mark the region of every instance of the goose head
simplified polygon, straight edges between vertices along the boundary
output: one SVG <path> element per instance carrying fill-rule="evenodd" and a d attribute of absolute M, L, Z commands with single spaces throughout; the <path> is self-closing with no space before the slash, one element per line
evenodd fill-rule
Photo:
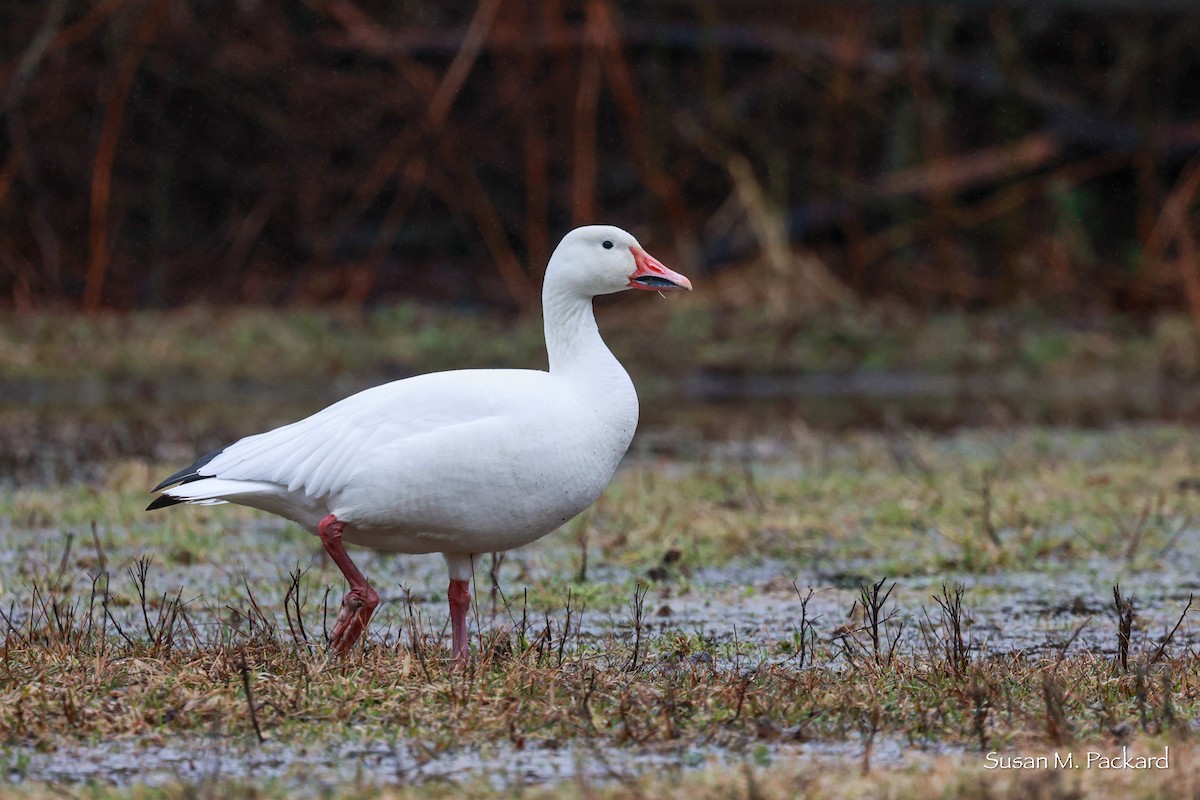
<path fill-rule="evenodd" d="M 629 288 L 657 291 L 691 290 L 692 286 L 688 278 L 668 268 L 644 250 L 631 234 L 617 227 L 605 225 L 592 225 L 578 228 L 567 234 L 555 250 L 547 269 L 547 282 L 553 281 L 559 286 L 581 296 L 593 296 L 618 292 Z"/>

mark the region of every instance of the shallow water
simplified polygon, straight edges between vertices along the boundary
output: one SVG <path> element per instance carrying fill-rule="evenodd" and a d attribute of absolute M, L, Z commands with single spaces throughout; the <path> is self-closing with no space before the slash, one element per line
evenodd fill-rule
<path fill-rule="evenodd" d="M 200 783 L 231 777 L 281 781 L 312 797 L 334 785 L 454 780 L 481 775 L 498 788 L 574 779 L 611 780 L 644 772 L 741 763 L 748 757 L 742 748 L 726 744 L 655 749 L 576 743 L 564 747 L 495 745 L 428 752 L 418 743 L 373 730 L 331 748 L 203 737 L 135 740 L 63 747 L 49 754 L 18 747 L 7 750 L 8 780 L 158 784 L 180 779 Z M 808 467 L 787 459 L 777 433 L 801 422 L 805 426 L 943 424 L 1005 422 L 1015 418 L 1086 420 L 1094 418 L 1187 417 L 1195 398 L 1154 387 L 1101 383 L 1060 394 L 1052 385 L 1032 398 L 997 390 L 991 402 L 980 402 L 996 385 L 942 379 L 929 383 L 896 377 L 878 384 L 817 377 L 777 376 L 756 385 L 731 376 L 699 376 L 687 385 L 685 411 L 672 415 L 649 403 L 632 458 L 675 473 L 699 468 L 694 458 L 753 459 L 756 468 L 778 475 L 798 474 Z M 222 389 L 204 383 L 163 385 L 28 387 L 0 402 L 0 475 L 10 482 L 95 481 L 117 458 L 179 463 L 247 433 L 295 418 L 359 386 Z M 884 634 L 895 632 L 902 650 L 925 653 L 939 632 L 934 594 L 956 580 L 966 586 L 967 641 L 976 657 L 1117 651 L 1112 585 L 1137 598 L 1137 622 L 1131 656 L 1151 651 L 1176 621 L 1200 581 L 1188 566 L 1200 559 L 1200 529 L 1183 533 L 1171 559 L 1139 572 L 1109 561 L 1072 562 L 1070 571 L 1049 563 L 1046 571 L 898 576 L 888 607 L 896 610 Z M 860 584 L 883 577 L 876 563 L 821 560 L 747 560 L 650 581 L 642 629 L 651 637 L 672 633 L 701 636 L 711 645 L 713 669 L 738 670 L 797 658 L 782 645 L 794 640 L 802 615 L 801 596 L 814 591 L 806 610 L 820 641 L 822 664 L 847 667 L 847 653 L 862 652 L 863 638 L 838 639 L 833 632 L 847 622 Z M 334 615 L 343 583 L 313 539 L 266 515 L 239 524 L 228 561 L 157 559 L 149 575 L 150 596 L 182 594 L 202 643 L 227 637 L 251 591 L 281 630 L 286 629 L 281 607 L 290 568 L 305 570 L 306 620 L 316 632 Z M 404 623 L 409 598 L 427 631 L 446 637 L 445 567 L 438 556 L 410 557 L 356 551 L 355 558 L 380 592 L 384 604 L 372 624 L 372 637 L 383 642 L 408 639 Z M 28 595 L 29 576 L 57 576 L 66 538 L 59 526 L 17 531 L 0 519 L 0 570 L 9 598 Z M 513 606 L 520 586 L 560 575 L 575 562 L 570 543 L 553 536 L 508 556 L 499 578 Z M 755 743 L 753 759 L 851 760 L 862 756 L 863 741 Z M 633 637 L 634 621 L 628 607 L 602 611 L 585 610 L 568 647 L 593 647 L 611 637 Z M 907 742 L 879 740 L 872 749 L 874 762 L 918 766 L 928 754 Z M 484 631 L 513 626 L 519 613 L 493 607 L 485 589 L 477 594 L 478 621 Z M 96 567 L 70 560 L 60 580 L 83 605 Z M 635 575 L 611 564 L 591 568 L 589 580 L 627 585 Z M 938 443 L 940 447 L 1004 448 L 1003 435 Z M 137 629 L 142 623 L 139 603 L 111 607 L 119 624 Z M 1173 640 L 1172 649 L 1200 645 L 1200 630 L 1186 621 Z M 120 572 L 111 576 L 113 592 L 132 598 L 131 581 Z M 127 565 L 141 551 L 109 552 L 113 564 Z M 675 669 L 671 656 L 656 654 L 650 669 Z M 74 555 L 90 547 L 78 530 Z M 11 617 L 19 623 L 28 608 L 13 607 Z"/>
<path fill-rule="evenodd" d="M 314 797 L 334 786 L 484 780 L 498 789 L 575 780 L 595 782 L 618 780 L 645 773 L 793 759 L 803 764 L 860 760 L 866 743 L 859 736 L 832 742 L 762 741 L 755 740 L 649 747 L 580 740 L 557 747 L 535 742 L 521 748 L 506 742 L 436 751 L 386 729 L 349 727 L 344 741 L 314 744 L 217 736 L 151 736 L 103 743 L 63 744 L 51 752 L 16 746 L 0 752 L 9 782 L 49 781 L 61 784 L 159 785 L 181 780 L 200 785 L 226 779 L 281 783 L 297 796 Z M 1070 571 L 899 577 L 887 607 L 896 610 L 884 633 L 899 632 L 899 652 L 925 654 L 939 632 L 933 594 L 956 579 L 966 585 L 966 637 L 975 659 L 1015 652 L 1053 657 L 1064 650 L 1112 655 L 1117 650 L 1111 586 L 1119 581 L 1125 594 L 1136 596 L 1138 626 L 1133 635 L 1132 655 L 1151 652 L 1177 619 L 1200 580 L 1181 566 L 1196 562 L 1200 535 L 1188 534 L 1172 563 L 1135 573 L 1106 562 L 1087 562 Z M 762 560 L 694 569 L 683 581 L 678 574 L 650 584 L 643 623 L 646 639 L 674 633 L 703 637 L 714 656 L 686 665 L 667 653 L 651 653 L 646 662 L 651 671 L 704 665 L 717 670 L 752 670 L 771 662 L 798 664 L 781 643 L 792 641 L 802 616 L 801 596 L 814 589 L 806 610 L 819 638 L 819 665 L 850 669 L 844 650 L 865 654 L 865 636 L 839 641 L 833 631 L 844 623 L 858 593 L 856 583 L 877 578 L 869 564 L 833 575 L 791 561 Z M 250 556 L 228 566 L 168 564 L 151 570 L 151 591 L 172 593 L 181 586 L 194 593 L 187 607 L 202 637 L 228 636 L 230 608 L 246 608 L 247 584 L 283 631 L 281 561 Z M 426 630 L 447 639 L 443 565 L 439 557 L 386 556 L 359 550 L 362 567 L 380 590 L 384 603 L 371 626 L 373 641 L 407 640 L 404 622 L 407 588 Z M 238 550 L 274 549 L 283 558 L 310 559 L 310 596 L 323 584 L 341 585 L 336 575 L 319 571 L 315 539 L 282 534 L 282 524 L 265 517 L 241 531 Z M 525 584 L 561 570 L 566 544 L 551 537 L 509 556 L 500 569 L 500 583 L 513 595 Z M 567 648 L 594 648 L 614 637 L 633 637 L 633 616 L 628 608 L 585 613 Z M 936 753 L 959 752 L 956 746 L 925 746 L 883 737 L 872 745 L 872 764 L 919 768 Z M 0 550 L 0 571 L 8 575 L 53 572 L 56 548 L 20 552 L 10 546 Z M 476 602 L 483 630 L 513 626 L 520 613 L 491 612 L 489 597 L 481 591 Z M 1174 639 L 1171 650 L 1200 644 L 1200 632 L 1186 622 Z M 122 625 L 138 629 L 141 611 L 137 604 L 112 609 Z M 631 575 L 610 565 L 595 568 L 591 580 L 623 582 Z M 310 627 L 319 628 L 318 595 L 304 607 Z M 75 597 L 83 597 L 81 573 L 69 569 L 76 582 Z M 551 614 L 558 636 L 564 615 L 560 609 Z M 114 578 L 114 589 L 128 596 L 131 590 Z"/>
<path fill-rule="evenodd" d="M 1200 530 L 1185 533 L 1171 560 L 1140 572 L 1101 558 L 1046 572 L 1008 571 L 980 575 L 955 573 L 892 577 L 895 587 L 885 608 L 891 618 L 884 631 L 898 636 L 900 650 L 925 653 L 940 621 L 935 595 L 959 582 L 965 588 L 966 643 L 976 655 L 1056 655 L 1062 650 L 1112 655 L 1117 651 L 1112 586 L 1134 598 L 1137 612 L 1132 655 L 1154 648 L 1176 622 L 1193 592 L 1200 592 L 1200 578 L 1186 566 L 1200 558 Z M 700 568 L 654 580 L 613 565 L 593 566 L 588 582 L 628 585 L 635 580 L 648 588 L 641 625 L 647 638 L 675 634 L 702 637 L 718 655 L 712 665 L 721 670 L 794 660 L 785 644 L 793 642 L 805 612 L 820 640 L 833 652 L 843 647 L 833 632 L 848 622 L 861 587 L 885 577 L 869 562 L 832 574 L 795 561 L 757 560 Z M 288 630 L 282 604 L 291 564 L 304 571 L 302 609 L 310 632 L 320 635 L 336 615 L 343 584 L 312 537 L 294 533 L 281 537 L 281 524 L 268 518 L 241 532 L 230 564 L 152 564 L 147 585 L 150 598 L 181 594 L 202 646 L 227 639 L 230 625 L 240 625 L 234 610 L 249 608 L 251 596 L 282 632 Z M 378 590 L 382 603 L 370 627 L 373 639 L 385 645 L 408 640 L 407 615 L 414 612 L 426 632 L 448 638 L 444 563 L 439 556 L 389 555 L 355 549 L 356 561 Z M 527 614 L 532 631 L 545 622 L 542 612 L 523 609 L 520 588 L 560 576 L 573 554 L 569 545 L 553 535 L 508 556 L 498 574 L 502 596 L 490 597 L 486 560 L 479 566 L 471 624 L 475 634 L 514 629 Z M 593 611 L 577 600 L 567 652 L 599 645 L 612 636 L 632 638 L 635 622 L 631 605 Z M 56 548 L 23 549 L 0 547 L 0 570 L 10 581 L 8 596 L 27 595 L 28 582 L 19 575 L 40 575 L 42 586 L 56 573 Z M 144 624 L 131 577 L 124 574 L 110 575 L 112 593 L 132 601 L 108 609 L 121 627 L 139 632 Z M 69 568 L 60 584 L 86 613 L 92 572 Z M 1200 627 L 1186 621 L 1173 638 L 1173 648 L 1200 644 Z M 550 616 L 557 638 L 565 617 L 566 596 Z M 14 622 L 25 620 L 29 606 L 16 606 L 9 612 Z M 811 590 L 806 612 L 800 599 Z M 97 603 L 93 613 L 99 623 L 102 611 Z"/>
<path fill-rule="evenodd" d="M 635 375 L 641 401 L 641 424 L 632 451 L 646 453 L 685 453 L 698 442 L 736 441 L 801 427 L 816 430 L 877 429 L 900 430 L 912 427 L 937 431 L 1016 424 L 1095 426 L 1142 420 L 1193 422 L 1200 419 L 1200 386 L 1165 375 L 1125 376 L 1111 371 L 1059 379 L 1013 371 L 998 373 L 927 373 L 896 371 L 802 372 L 771 373 L 696 369 L 683 376 Z M 0 385 L 0 480 L 49 482 L 94 477 L 96 465 L 110 458 L 137 458 L 182 462 L 244 436 L 298 419 L 357 391 L 400 376 L 381 374 L 307 382 L 216 381 L 175 376 L 163 381 L 136 379 L 96 380 L 5 379 Z"/>
<path fill-rule="evenodd" d="M 272 741 L 262 743 L 216 738 L 179 738 L 168 744 L 147 740 L 64 747 L 50 753 L 38 753 L 21 757 L 11 750 L 6 755 L 8 781 L 39 780 L 65 784 L 162 785 L 180 781 L 200 785 L 231 779 L 257 783 L 276 782 L 288 786 L 293 797 L 319 797 L 336 787 L 483 780 L 498 790 L 534 785 L 550 785 L 572 780 L 588 783 L 627 779 L 648 771 L 666 773 L 708 767 L 738 767 L 743 764 L 764 765 L 775 760 L 792 760 L 817 766 L 824 761 L 862 758 L 865 741 L 755 744 L 750 752 L 740 747 L 691 744 L 653 747 L 593 747 L 581 742 L 560 747 L 534 746 L 519 748 L 508 743 L 431 753 L 408 740 L 355 740 L 329 746 L 307 747 Z M 871 743 L 871 764 L 878 766 L 919 768 L 935 754 L 955 752 L 951 747 L 922 747 L 880 736 Z"/>

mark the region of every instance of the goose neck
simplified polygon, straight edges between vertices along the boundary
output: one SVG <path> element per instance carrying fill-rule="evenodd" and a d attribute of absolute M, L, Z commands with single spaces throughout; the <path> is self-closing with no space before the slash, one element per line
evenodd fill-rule
<path fill-rule="evenodd" d="M 592 298 L 558 288 L 547 282 L 543 295 L 544 330 L 549 361 L 549 369 L 552 374 L 561 374 L 580 370 L 595 372 L 615 359 L 601 339 L 593 312 Z"/>

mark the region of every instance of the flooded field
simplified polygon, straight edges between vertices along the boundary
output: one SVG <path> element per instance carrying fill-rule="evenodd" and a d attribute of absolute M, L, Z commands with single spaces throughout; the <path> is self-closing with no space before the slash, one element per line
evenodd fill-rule
<path fill-rule="evenodd" d="M 1020 750 L 1074 741 L 1102 744 L 1190 734 L 1198 695 L 1192 596 L 1200 587 L 1200 435 L 1166 423 L 1115 424 L 1105 429 L 1035 424 L 1056 403 L 1079 409 L 1078 397 L 1047 386 L 1031 421 L 1015 422 L 993 406 L 991 425 L 936 433 L 905 423 L 922 403 L 958 420 L 988 387 L 902 381 L 871 387 L 833 382 L 760 386 L 735 405 L 721 386 L 698 379 L 681 415 L 652 402 L 630 456 L 598 506 L 550 537 L 498 560 L 485 559 L 476 577 L 472 635 L 477 664 L 465 675 L 448 671 L 444 564 L 440 558 L 352 554 L 383 598 L 365 647 L 342 663 L 326 657 L 323 645 L 344 586 L 314 537 L 274 517 L 230 506 L 143 513 L 155 480 L 201 451 L 296 416 L 357 387 L 343 383 L 286 394 L 254 386 L 212 397 L 200 384 L 64 390 L 61 385 L 12 387 L 0 414 L 6 479 L 0 511 L 0 598 L 6 630 L 0 722 L 9 731 L 2 754 L 7 789 L 35 794 L 43 786 L 176 787 L 269 786 L 268 796 L 368 796 L 379 787 L 540 787 L 606 785 L 752 769 L 909 771 L 977 765 L 982 748 Z M 1156 403 L 1188 408 L 1187 394 L 1138 386 L 1128 392 L 1128 417 Z M 1116 586 L 1134 611 L 1123 633 L 1114 594 Z"/>
<path fill-rule="evenodd" d="M 963 428 L 1020 426 L 1101 427 L 1147 420 L 1188 424 L 1200 420 L 1200 384 L 1169 373 L 1132 374 L 1119 370 L 1100 370 L 1084 375 L 1054 376 L 1014 369 L 956 374 L 889 370 L 819 372 L 695 369 L 683 375 L 637 374 L 642 421 L 634 452 L 678 454 L 699 443 L 785 437 L 796 427 L 818 430 L 953 431 Z M 410 369 L 365 375 L 341 376 L 323 380 L 217 380 L 173 376 L 166 380 L 81 378 L 10 378 L 0 381 L 0 473 L 16 480 L 70 480 L 110 458 L 186 459 L 192 452 L 205 452 L 247 434 L 292 421 L 362 389 L 412 374 Z"/>
<path fill-rule="evenodd" d="M 483 782 L 497 790 L 516 790 L 533 785 L 551 786 L 576 780 L 588 783 L 631 780 L 644 773 L 678 774 L 703 768 L 737 770 L 748 760 L 745 748 L 689 743 L 617 748 L 576 741 L 560 746 L 517 747 L 509 743 L 464 747 L 444 752 L 431 752 L 412 740 L 368 741 L 305 747 L 270 740 L 262 743 L 219 737 L 180 740 L 167 744 L 151 741 L 105 743 L 88 747 L 66 747 L 49 754 L 31 756 L 21 764 L 20 772 L 67 785 L 105 783 L 169 786 L 182 780 L 200 787 L 226 780 L 269 782 L 286 786 L 290 796 L 321 797 L 346 786 L 370 787 L 391 784 Z M 827 763 L 862 758 L 863 742 L 788 742 L 762 746 L 750 758 L 766 764 L 775 758 L 804 763 L 817 770 Z M 932 755 L 952 752 L 951 748 L 909 746 L 895 739 L 874 742 L 873 758 L 879 767 L 915 769 L 930 761 Z"/>

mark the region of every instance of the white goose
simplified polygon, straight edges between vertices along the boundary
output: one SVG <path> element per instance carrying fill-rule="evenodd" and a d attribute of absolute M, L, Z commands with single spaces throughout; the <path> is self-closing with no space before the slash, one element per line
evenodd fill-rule
<path fill-rule="evenodd" d="M 602 341 L 593 316 L 592 297 L 631 288 L 664 291 L 692 288 L 689 280 L 648 255 L 631 234 L 613 226 L 587 226 L 570 232 L 555 250 L 546 269 L 542 297 L 549 370 L 461 370 L 422 375 L 362 391 L 296 423 L 244 439 L 205 456 L 163 481 L 149 510 L 181 503 L 236 503 L 268 511 L 294 521 L 317 534 L 350 585 L 331 635 L 331 649 L 345 653 L 364 631 L 380 599 L 345 551 L 343 541 L 385 551 L 407 553 L 442 552 L 447 563 L 454 661 L 466 659 L 470 580 L 477 555 L 524 546 L 556 529 L 589 506 L 609 482 L 635 431 L 639 405 L 630 377 Z"/>

